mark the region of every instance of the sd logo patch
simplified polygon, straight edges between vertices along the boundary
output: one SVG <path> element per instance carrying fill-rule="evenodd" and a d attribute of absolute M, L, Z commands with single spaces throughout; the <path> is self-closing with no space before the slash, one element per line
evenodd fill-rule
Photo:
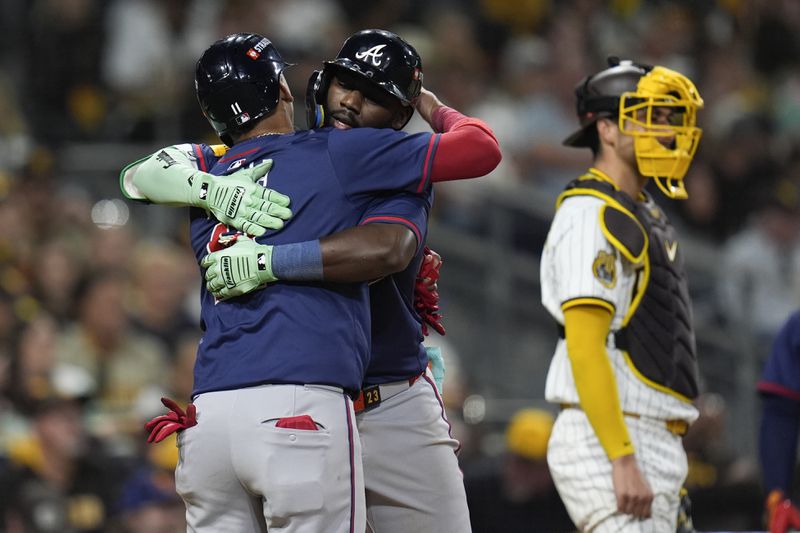
<path fill-rule="evenodd" d="M 616 271 L 615 254 L 601 250 L 593 261 L 592 270 L 595 277 L 603 286 L 609 289 L 614 289 L 616 282 Z"/>

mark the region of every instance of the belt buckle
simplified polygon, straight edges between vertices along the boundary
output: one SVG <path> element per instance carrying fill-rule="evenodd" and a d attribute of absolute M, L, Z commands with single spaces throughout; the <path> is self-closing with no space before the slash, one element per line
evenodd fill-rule
<path fill-rule="evenodd" d="M 374 386 L 367 387 L 361 390 L 358 397 L 354 403 L 354 409 L 356 413 L 358 413 L 369 410 L 378 406 L 381 402 L 380 385 L 372 385 Z"/>

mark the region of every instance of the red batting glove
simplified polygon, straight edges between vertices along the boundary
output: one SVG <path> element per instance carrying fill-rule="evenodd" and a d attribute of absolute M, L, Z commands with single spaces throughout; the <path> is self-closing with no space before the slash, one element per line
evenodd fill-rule
<path fill-rule="evenodd" d="M 426 246 L 423 251 L 424 255 L 416 281 L 414 306 L 422 321 L 422 331 L 424 336 L 429 336 L 428 324 L 441 335 L 445 335 L 445 329 L 441 321 L 443 317 L 438 312 L 439 295 L 436 283 L 439 279 L 442 260 L 440 255 Z"/>
<path fill-rule="evenodd" d="M 189 403 L 185 412 L 176 402 L 166 397 L 161 397 L 161 403 L 171 411 L 164 415 L 157 416 L 145 424 L 145 429 L 150 432 L 147 441 L 149 443 L 156 443 L 160 442 L 173 433 L 197 425 L 195 404 Z"/>
<path fill-rule="evenodd" d="M 784 497 L 783 493 L 778 489 L 774 489 L 769 495 L 766 502 L 769 529 L 770 533 L 785 533 L 790 530 L 800 528 L 800 511 L 797 507 L 793 505 L 790 499 Z"/>

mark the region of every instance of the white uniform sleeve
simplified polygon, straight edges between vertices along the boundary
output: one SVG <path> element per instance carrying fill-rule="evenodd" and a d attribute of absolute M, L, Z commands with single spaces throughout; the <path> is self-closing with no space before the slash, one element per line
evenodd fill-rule
<path fill-rule="evenodd" d="M 605 204 L 602 200 L 589 196 L 567 198 L 557 212 L 545 245 L 542 261 L 542 291 L 543 303 L 557 320 L 563 324 L 562 305 L 582 299 L 602 300 L 614 308 L 616 315 L 627 307 L 631 292 L 630 267 L 603 234 L 600 223 L 600 209 Z"/>

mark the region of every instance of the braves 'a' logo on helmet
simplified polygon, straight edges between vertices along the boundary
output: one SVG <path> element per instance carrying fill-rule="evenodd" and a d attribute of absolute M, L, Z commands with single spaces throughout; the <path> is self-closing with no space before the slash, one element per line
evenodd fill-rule
<path fill-rule="evenodd" d="M 370 60 L 373 65 L 377 67 L 381 65 L 381 59 L 383 56 L 382 49 L 386 47 L 386 44 L 381 44 L 372 47 L 367 50 L 361 51 L 355 54 L 356 59 L 364 61 Z"/>

